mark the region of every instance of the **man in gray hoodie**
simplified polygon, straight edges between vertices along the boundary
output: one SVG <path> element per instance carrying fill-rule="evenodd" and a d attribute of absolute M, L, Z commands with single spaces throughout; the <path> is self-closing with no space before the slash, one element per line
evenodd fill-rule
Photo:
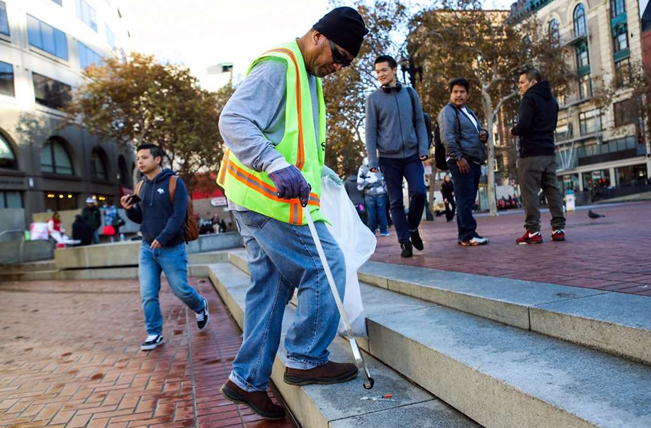
<path fill-rule="evenodd" d="M 390 56 L 384 55 L 378 57 L 375 62 L 375 69 L 381 88 L 372 93 L 366 100 L 366 148 L 371 172 L 376 172 L 380 166 L 384 176 L 389 197 L 391 214 L 396 230 L 397 237 L 402 249 L 401 257 L 413 257 L 413 246 L 418 250 L 423 250 L 424 246 L 418 230 L 426 202 L 426 188 L 424 178 L 424 169 L 422 161 L 428 158 L 429 143 L 423 114 L 418 96 L 413 88 L 404 88 L 397 80 L 397 62 Z M 409 214 L 405 214 L 402 185 L 403 179 L 407 180 L 410 195 Z"/>

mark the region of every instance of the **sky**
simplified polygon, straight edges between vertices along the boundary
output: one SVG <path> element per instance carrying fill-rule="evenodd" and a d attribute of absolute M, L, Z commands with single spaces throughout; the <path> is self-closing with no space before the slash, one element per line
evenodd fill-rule
<path fill-rule="evenodd" d="M 267 49 L 302 35 L 330 9 L 328 0 L 121 0 L 120 7 L 132 37 L 132 50 L 153 55 L 164 61 L 188 66 L 206 89 L 214 90 L 228 81 L 229 75 L 208 75 L 207 68 L 222 63 L 233 63 L 235 81 L 241 80 L 250 62 Z M 486 0 L 486 9 L 507 9 L 514 0 Z M 425 0 L 410 0 L 415 5 Z"/>

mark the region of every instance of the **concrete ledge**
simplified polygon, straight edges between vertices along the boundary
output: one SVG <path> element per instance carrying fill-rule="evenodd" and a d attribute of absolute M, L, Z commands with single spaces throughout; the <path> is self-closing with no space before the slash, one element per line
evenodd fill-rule
<path fill-rule="evenodd" d="M 649 297 L 631 295 L 567 286 L 459 273 L 373 262 L 367 262 L 358 273 L 360 281 L 422 300 L 438 304 L 526 330 L 530 330 L 561 339 L 642 362 L 651 364 L 651 347 L 644 344 L 651 343 L 651 318 L 648 313 L 651 302 Z"/>
<path fill-rule="evenodd" d="M 24 241 L 16 241 L 0 242 L 0 265 L 11 265 L 28 262 L 52 259 L 55 246 L 54 241 L 44 240 Z"/>
<path fill-rule="evenodd" d="M 480 427 L 475 423 L 421 389 L 413 385 L 376 359 L 366 356 L 369 367 L 376 381 L 376 387 L 370 391 L 363 389 L 360 379 L 336 385 L 311 385 L 303 387 L 296 387 L 285 384 L 283 380 L 285 353 L 281 342 L 281 348 L 275 361 L 272 379 L 283 398 L 301 425 L 305 427 L 315 428 L 340 427 L 371 428 L 397 427 L 395 426 L 444 428 Z M 249 285 L 249 279 L 240 269 L 228 264 L 216 264 L 211 266 L 211 281 L 238 323 L 242 329 L 246 291 Z M 351 361 L 352 357 L 346 340 L 339 338 L 329 347 L 334 361 Z M 392 392 L 396 398 L 397 402 L 383 402 L 363 401 L 360 397 L 380 395 L 387 392 Z M 287 331 L 295 316 L 295 309 L 291 306 L 287 306 L 283 326 L 283 332 Z"/>
<path fill-rule="evenodd" d="M 138 278 L 138 271 L 137 266 L 117 269 L 111 268 L 105 268 L 81 270 L 63 270 L 41 271 L 25 273 L 12 273 L 0 275 L 0 281 L 34 281 L 57 280 L 82 280 L 121 279 L 134 279 Z"/>

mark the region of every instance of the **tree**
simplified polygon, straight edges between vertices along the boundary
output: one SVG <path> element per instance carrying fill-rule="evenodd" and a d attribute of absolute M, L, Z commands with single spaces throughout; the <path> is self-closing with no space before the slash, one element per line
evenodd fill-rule
<path fill-rule="evenodd" d="M 566 50 L 558 41 L 552 40 L 536 19 L 530 18 L 516 25 L 508 21 L 509 11 L 483 11 L 478 0 L 445 0 L 442 7 L 424 10 L 414 16 L 411 25 L 412 31 L 408 37 L 408 50 L 424 66 L 424 78 L 421 90 L 425 111 L 438 112 L 449 100 L 447 82 L 450 78 L 462 76 L 468 79 L 471 85 L 470 105 L 484 121 L 489 132 L 487 173 L 489 206 L 491 215 L 497 215 L 495 191 L 495 152 L 493 131 L 495 123 L 502 108 L 515 105 L 513 101 L 518 94 L 516 83 L 519 72 L 527 65 L 539 68 L 542 74 L 554 82 L 556 91 L 562 91 L 570 76 Z"/>
<path fill-rule="evenodd" d="M 210 172 L 216 170 L 222 155 L 221 138 L 218 129 L 218 114 L 233 89 L 230 85 L 220 93 L 213 94 L 201 89 L 196 78 L 192 76 L 187 68 L 157 62 L 154 57 L 133 53 L 124 64 L 116 58 L 105 58 L 102 66 L 92 66 L 83 71 L 86 82 L 76 91 L 71 102 L 66 109 L 68 125 L 84 127 L 91 133 L 133 148 L 142 143 L 156 143 L 164 150 L 166 159 L 191 188 L 193 184 L 193 177 L 196 172 Z"/>
<path fill-rule="evenodd" d="M 365 155 L 365 140 L 362 130 L 365 118 L 365 103 L 367 95 L 376 89 L 377 85 L 374 69 L 374 59 L 381 54 L 398 54 L 400 49 L 393 40 L 392 33 L 404 26 L 408 21 L 407 9 L 398 1 L 377 0 L 371 3 L 363 1 L 358 2 L 358 10 L 363 17 L 369 32 L 365 39 L 360 52 L 352 66 L 326 77 L 323 82 L 328 116 L 328 127 L 326 164 L 341 175 L 355 174 Z M 332 6 L 339 6 L 338 2 L 332 1 Z"/>

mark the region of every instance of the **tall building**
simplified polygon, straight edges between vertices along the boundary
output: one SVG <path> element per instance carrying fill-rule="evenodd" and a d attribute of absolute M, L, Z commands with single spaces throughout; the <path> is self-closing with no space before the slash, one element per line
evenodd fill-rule
<path fill-rule="evenodd" d="M 102 58 L 112 56 L 124 58 L 128 51 L 130 36 L 124 24 L 117 0 L 0 0 L 0 208 L 23 208 L 26 223 L 31 222 L 31 213 L 49 210 L 63 210 L 81 208 L 87 197 L 92 196 L 99 200 L 107 197 L 118 198 L 122 188 L 131 188 L 134 159 L 132 151 L 111 141 L 94 136 L 77 127 L 65 127 L 61 109 L 71 97 L 71 91 L 83 83 L 82 71 L 87 66 L 101 62 Z"/>
<path fill-rule="evenodd" d="M 569 92 L 559 97 L 560 111 L 556 137 L 559 180 L 563 187 L 587 192 L 597 197 L 614 188 L 630 188 L 648 183 L 651 168 L 646 123 L 634 104 L 641 101 L 632 96 L 633 89 L 628 84 L 632 67 L 638 66 L 642 61 L 641 25 L 638 0 L 521 0 L 511 7 L 512 17 L 516 19 L 533 14 L 547 27 L 551 41 L 564 44 L 571 48 L 573 66 L 577 76 Z M 599 109 L 594 97 L 597 85 L 613 84 L 617 90 L 612 103 L 605 109 Z"/>

